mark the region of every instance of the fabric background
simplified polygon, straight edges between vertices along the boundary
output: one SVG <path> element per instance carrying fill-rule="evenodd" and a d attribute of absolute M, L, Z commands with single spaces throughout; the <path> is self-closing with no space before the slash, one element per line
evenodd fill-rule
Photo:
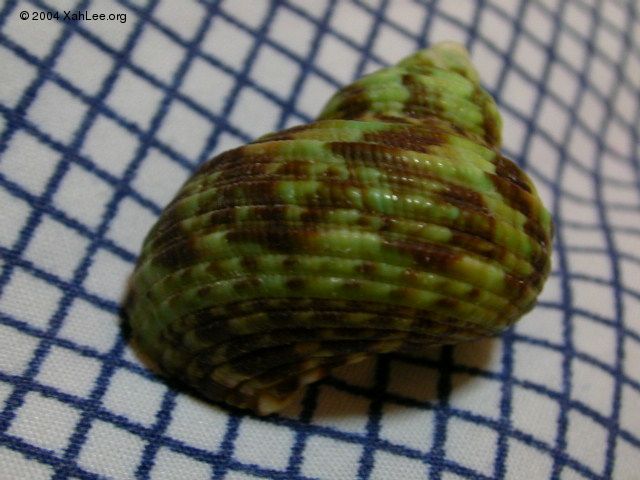
<path fill-rule="evenodd" d="M 377 0 L 193 1 L 0 1 L 0 479 L 107 478 L 197 479 L 310 478 L 333 479 L 640 478 L 640 3 L 620 0 L 395 1 Z M 310 389 L 282 414 L 264 419 L 202 402 L 167 385 L 148 370 L 124 340 L 119 327 L 119 302 L 145 232 L 195 166 L 219 152 L 270 131 L 311 120 L 335 88 L 436 41 L 452 39 L 466 43 L 485 85 L 497 99 L 504 118 L 504 151 L 529 172 L 556 221 L 553 271 L 537 307 L 503 337 L 455 348 L 437 349 L 418 359 L 395 355 L 341 370 Z M 20 20 L 20 13 L 72 10 L 126 14 L 126 21 Z"/>

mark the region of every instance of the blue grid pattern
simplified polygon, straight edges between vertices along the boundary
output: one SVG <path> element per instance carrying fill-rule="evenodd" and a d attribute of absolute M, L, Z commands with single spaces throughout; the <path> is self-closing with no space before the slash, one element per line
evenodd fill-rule
<path fill-rule="evenodd" d="M 0 253 L 0 342 L 7 355 L 0 354 L 0 472 L 18 472 L 25 478 L 174 478 L 178 474 L 202 478 L 480 478 L 633 478 L 640 467 L 640 426 L 636 406 L 640 396 L 640 227 L 640 22 L 637 2 L 617 0 L 508 1 L 478 0 L 474 2 L 329 0 L 321 2 L 286 0 L 268 3 L 194 2 L 178 15 L 166 2 L 120 0 L 109 5 L 108 12 L 126 12 L 128 21 L 108 33 L 85 22 L 41 22 L 41 38 L 27 33 L 36 27 L 18 20 L 20 10 L 54 11 L 54 2 L 8 0 L 0 9 L 0 54 L 11 61 L 0 81 L 16 88 L 0 90 L 0 212 Z M 311 120 L 320 94 L 340 87 L 346 74 L 331 59 L 354 58 L 348 77 L 352 79 L 438 40 L 451 38 L 465 43 L 505 117 L 505 152 L 530 173 L 556 220 L 554 269 L 536 310 L 503 337 L 471 346 L 446 347 L 419 358 L 393 354 L 346 370 L 308 388 L 299 402 L 281 415 L 260 419 L 239 411 L 206 407 L 169 387 L 140 363 L 115 327 L 124 275 L 132 269 L 141 236 L 169 198 L 159 188 L 175 189 L 196 166 L 224 148 L 251 140 L 256 134 Z M 125 164 L 115 168 L 94 146 L 103 124 L 132 144 Z M 71 68 L 65 55 L 80 43 L 103 59 L 91 78 Z M 227 91 L 209 97 L 190 87 L 198 67 L 228 80 Z M 286 88 L 256 74 L 267 59 L 276 58 L 294 72 Z M 138 53 L 149 35 L 161 36 L 167 44 L 166 65 L 153 64 Z M 123 77 L 142 84 L 149 100 L 122 104 Z M 283 24 L 306 35 L 302 44 L 287 43 L 272 27 Z M 219 31 L 233 32 L 234 48 L 209 41 Z M 69 199 L 63 195 L 74 183 L 96 195 Z M 179 118 L 195 118 L 186 144 Z M 21 154 L 44 162 L 20 167 Z M 86 0 L 73 9 L 99 8 Z M 156 169 L 150 184 L 145 174 Z"/>

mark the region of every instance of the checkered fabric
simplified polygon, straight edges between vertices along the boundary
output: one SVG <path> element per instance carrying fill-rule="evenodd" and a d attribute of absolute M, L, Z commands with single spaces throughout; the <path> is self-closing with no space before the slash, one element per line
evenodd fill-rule
<path fill-rule="evenodd" d="M 640 471 L 640 4 L 632 0 L 401 0 L 165 1 L 0 1 L 0 479 L 88 478 L 143 479 L 426 479 L 487 478 L 639 479 Z M 264 418 L 202 402 L 169 386 L 147 369 L 122 336 L 118 314 L 121 297 L 145 233 L 179 186 L 199 164 L 219 152 L 273 130 L 310 121 L 335 88 L 440 39 L 466 43 L 486 88 L 496 97 L 505 121 L 505 152 L 529 172 L 556 221 L 553 272 L 536 308 L 499 339 L 434 350 L 419 358 L 395 355 L 343 369 L 312 387 L 282 414 Z M 125 21 L 65 21 L 64 11 L 127 15 Z"/>

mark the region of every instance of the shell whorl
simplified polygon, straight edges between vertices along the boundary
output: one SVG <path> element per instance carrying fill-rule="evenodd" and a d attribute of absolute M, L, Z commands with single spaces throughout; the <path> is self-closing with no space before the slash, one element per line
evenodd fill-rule
<path fill-rule="evenodd" d="M 391 351 L 414 352 L 435 345 L 450 344 L 496 334 L 514 322 L 533 306 L 549 271 L 552 225 L 531 181 L 517 166 L 500 154 L 501 119 L 493 99 L 484 91 L 463 47 L 445 42 L 408 57 L 395 66 L 368 75 L 335 93 L 316 122 L 263 136 L 257 141 L 221 154 L 201 166 L 167 207 L 145 240 L 125 306 L 135 339 L 167 375 L 177 377 L 210 398 L 267 414 L 280 409 L 297 389 L 326 375 L 334 367 Z"/>

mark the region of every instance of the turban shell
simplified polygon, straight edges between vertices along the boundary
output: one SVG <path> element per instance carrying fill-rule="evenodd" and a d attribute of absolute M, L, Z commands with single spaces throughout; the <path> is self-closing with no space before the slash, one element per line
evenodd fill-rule
<path fill-rule="evenodd" d="M 411 55 L 394 66 L 374 72 L 337 91 L 315 122 L 266 135 L 253 142 L 223 153 L 203 164 L 178 192 L 146 237 L 132 280 L 125 307 L 134 336 L 143 352 L 156 360 L 162 372 L 193 387 L 205 397 L 266 414 L 280 410 L 298 389 L 327 375 L 332 368 L 388 352 L 418 352 L 435 345 L 453 344 L 499 333 L 533 307 L 550 269 L 552 222 L 531 181 L 519 167 L 500 153 L 501 121 L 495 102 L 484 90 L 464 48 L 448 41 Z"/>

